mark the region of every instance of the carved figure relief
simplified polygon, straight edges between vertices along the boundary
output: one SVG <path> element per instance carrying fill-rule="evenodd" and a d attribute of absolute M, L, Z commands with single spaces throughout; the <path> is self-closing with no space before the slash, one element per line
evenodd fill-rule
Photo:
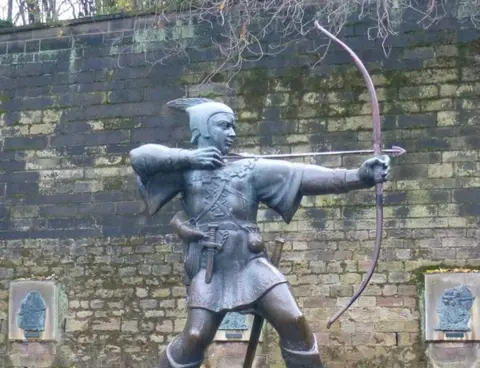
<path fill-rule="evenodd" d="M 17 318 L 18 327 L 24 330 L 25 338 L 39 338 L 45 327 L 46 304 L 39 292 L 35 291 L 30 291 L 22 302 L 18 312 L 18 320 Z"/>
<path fill-rule="evenodd" d="M 219 328 L 219 330 L 248 330 L 248 327 L 246 323 L 246 319 L 245 315 L 237 312 L 231 312 L 226 315 Z"/>
<path fill-rule="evenodd" d="M 439 300 L 437 310 L 439 319 L 439 323 L 435 330 L 440 331 L 462 331 L 466 332 L 471 330 L 468 324 L 471 316 L 470 311 L 473 305 L 474 298 L 471 292 L 467 287 L 462 285 L 452 288 L 445 289 Z"/>

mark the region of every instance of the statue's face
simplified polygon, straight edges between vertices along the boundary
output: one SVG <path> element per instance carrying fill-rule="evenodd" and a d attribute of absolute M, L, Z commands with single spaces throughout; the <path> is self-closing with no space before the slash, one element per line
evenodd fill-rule
<path fill-rule="evenodd" d="M 235 135 L 235 118 L 233 114 L 225 113 L 218 113 L 212 116 L 211 116 L 208 122 L 209 139 L 211 144 L 220 150 L 223 155 L 228 154 L 234 142 Z"/>

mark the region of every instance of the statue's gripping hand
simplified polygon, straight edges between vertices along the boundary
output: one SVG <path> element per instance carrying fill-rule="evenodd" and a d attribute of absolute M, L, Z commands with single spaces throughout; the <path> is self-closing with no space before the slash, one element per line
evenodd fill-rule
<path fill-rule="evenodd" d="M 197 149 L 188 151 L 188 160 L 192 169 L 215 169 L 223 166 L 224 164 L 221 153 L 217 148 L 213 147 L 209 147 L 205 148 Z"/>
<path fill-rule="evenodd" d="M 369 186 L 374 186 L 375 184 L 387 182 L 390 172 L 390 157 L 386 155 L 382 155 L 371 158 L 365 161 L 361 166 L 358 171 L 358 176 L 360 180 Z"/>
<path fill-rule="evenodd" d="M 180 237 L 182 239 L 186 241 L 196 241 L 208 239 L 208 235 L 197 229 L 188 222 L 188 215 L 184 211 L 180 211 L 173 217 L 170 223 L 174 230 Z"/>

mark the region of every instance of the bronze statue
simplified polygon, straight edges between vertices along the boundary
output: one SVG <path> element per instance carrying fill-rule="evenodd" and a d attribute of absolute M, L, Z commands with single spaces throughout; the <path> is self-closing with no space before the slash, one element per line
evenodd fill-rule
<path fill-rule="evenodd" d="M 367 160 L 357 169 L 333 169 L 312 165 L 258 158 L 225 159 L 235 140 L 235 115 L 231 108 L 221 103 L 201 98 L 182 98 L 167 103 L 170 108 L 186 112 L 189 117 L 193 143 L 197 145 L 197 149 L 189 150 L 168 147 L 155 144 L 147 144 L 130 151 L 131 163 L 137 176 L 140 192 L 146 203 L 150 214 L 154 214 L 177 195 L 181 195 L 183 211 L 177 214 L 173 221 L 181 237 L 188 240 L 184 259 L 188 315 L 184 331 L 167 346 L 160 359 L 160 368 L 200 367 L 204 358 L 204 352 L 212 340 L 225 314 L 230 311 L 258 314 L 266 319 L 279 333 L 282 355 L 288 368 L 305 367 L 318 368 L 322 365 L 315 337 L 297 304 L 286 279 L 269 260 L 256 221 L 258 206 L 263 203 L 280 214 L 285 222 L 290 223 L 304 196 L 338 193 L 372 187 L 387 180 L 390 168 L 390 157 L 378 155 Z"/>

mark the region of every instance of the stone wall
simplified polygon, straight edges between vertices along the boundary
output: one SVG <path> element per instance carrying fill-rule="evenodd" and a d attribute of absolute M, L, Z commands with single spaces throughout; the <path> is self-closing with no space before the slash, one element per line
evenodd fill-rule
<path fill-rule="evenodd" d="M 216 68 L 215 53 L 192 52 L 188 63 L 185 58 L 156 62 L 163 54 L 165 32 L 154 28 L 154 16 L 95 21 L 53 28 L 22 30 L 0 35 L 0 119 L 0 348 L 3 366 L 8 367 L 7 318 L 9 281 L 22 278 L 56 278 L 65 289 L 69 305 L 56 360 L 57 367 L 154 367 L 159 350 L 181 330 L 185 322 L 181 249 L 167 224 L 178 206 L 176 202 L 154 217 L 146 216 L 127 157 L 130 149 L 148 141 L 187 147 L 189 136 L 186 118 L 168 111 L 163 105 L 175 97 L 200 95 L 227 100 L 238 110 L 238 150 L 256 153 L 289 152 L 371 148 L 372 137 L 370 107 L 364 83 L 343 51 L 333 46 L 324 62 L 308 69 L 318 58 L 307 51 L 320 42 L 313 36 L 287 50 L 282 56 L 248 64 L 234 78 L 234 92 L 221 85 L 226 76 L 220 73 L 213 84 L 200 85 L 207 71 Z M 425 31 L 413 21 L 405 23 L 402 33 L 390 40 L 390 58 L 385 58 L 380 42 L 368 41 L 365 24 L 350 24 L 340 36 L 365 60 L 375 82 L 383 114 L 382 137 L 386 147 L 396 144 L 407 149 L 407 155 L 394 159 L 392 181 L 385 186 L 385 227 L 381 258 L 371 284 L 355 305 L 329 330 L 325 328 L 328 317 L 348 301 L 368 270 L 375 237 L 375 210 L 373 190 L 304 199 L 293 222 L 285 226 L 273 212 L 263 209 L 258 219 L 268 240 L 282 234 L 286 241 L 281 269 L 287 274 L 299 303 L 316 332 L 327 367 L 428 367 L 423 340 L 421 298 L 423 272 L 440 267 L 476 268 L 480 263 L 477 228 L 480 179 L 478 175 L 480 74 L 476 65 L 480 56 L 480 39 L 477 31 L 449 17 Z M 259 351 L 270 367 L 282 367 L 276 334 L 269 328 Z M 337 156 L 304 160 L 331 167 L 356 167 L 365 156 Z M 202 27 L 178 26 L 176 35 L 205 41 Z"/>

